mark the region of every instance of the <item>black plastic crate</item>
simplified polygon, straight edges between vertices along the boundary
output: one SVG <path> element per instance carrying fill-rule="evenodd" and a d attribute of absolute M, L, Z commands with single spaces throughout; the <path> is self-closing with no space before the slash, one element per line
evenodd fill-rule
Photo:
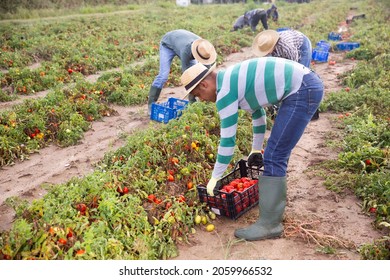
<path fill-rule="evenodd" d="M 254 207 L 258 205 L 259 196 L 258 187 L 258 178 L 262 173 L 262 166 L 248 166 L 246 160 L 240 160 L 235 166 L 234 170 L 219 180 L 217 184 L 218 190 L 214 196 L 210 196 L 207 192 L 206 186 L 202 185 L 197 185 L 198 194 L 200 202 L 206 202 L 210 209 L 218 215 L 225 216 L 235 220 Z M 229 192 L 223 190 L 223 187 L 229 184 L 236 179 L 246 180 L 247 182 L 251 183 L 250 186 L 240 191 L 236 190 Z"/>

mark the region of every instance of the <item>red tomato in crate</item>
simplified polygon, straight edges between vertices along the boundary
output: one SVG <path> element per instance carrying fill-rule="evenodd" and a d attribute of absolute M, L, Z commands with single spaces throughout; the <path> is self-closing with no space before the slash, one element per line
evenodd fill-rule
<path fill-rule="evenodd" d="M 243 210 L 241 205 L 239 204 L 238 203 L 235 207 L 235 208 L 237 214 L 241 212 Z"/>
<path fill-rule="evenodd" d="M 242 177 L 240 181 L 243 183 L 244 183 L 250 179 L 246 177 Z"/>
<path fill-rule="evenodd" d="M 253 185 L 258 183 L 258 180 L 253 179 L 248 182 L 252 183 L 250 184 Z"/>
<path fill-rule="evenodd" d="M 227 185 L 226 187 L 226 191 L 229 193 L 233 192 L 235 189 L 232 185 Z"/>
<path fill-rule="evenodd" d="M 242 183 L 238 183 L 236 188 L 238 191 L 242 191 L 244 188 L 244 184 Z"/>
<path fill-rule="evenodd" d="M 235 204 L 240 203 L 240 202 L 242 199 L 242 195 L 237 194 L 239 193 L 234 193 L 234 201 L 233 199 L 234 203 Z"/>

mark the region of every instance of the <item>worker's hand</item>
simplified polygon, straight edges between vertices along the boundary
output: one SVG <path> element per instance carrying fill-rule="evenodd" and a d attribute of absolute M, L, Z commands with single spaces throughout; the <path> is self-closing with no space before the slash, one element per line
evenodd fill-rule
<path fill-rule="evenodd" d="M 252 150 L 249 156 L 248 157 L 248 161 L 247 159 L 248 166 L 263 166 L 263 156 L 260 150 Z"/>
<path fill-rule="evenodd" d="M 212 177 L 209 181 L 207 185 L 207 192 L 210 196 L 214 196 L 214 191 L 217 186 L 218 181 L 219 179 Z"/>

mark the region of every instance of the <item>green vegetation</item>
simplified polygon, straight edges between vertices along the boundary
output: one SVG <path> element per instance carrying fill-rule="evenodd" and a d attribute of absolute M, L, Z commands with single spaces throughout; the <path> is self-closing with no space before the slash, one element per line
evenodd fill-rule
<path fill-rule="evenodd" d="M 145 104 L 149 87 L 157 71 L 158 45 L 162 35 L 169 30 L 181 28 L 189 29 L 209 40 L 215 45 L 221 63 L 225 56 L 251 45 L 253 34 L 248 28 L 234 33 L 229 31 L 238 14 L 253 7 L 254 3 L 222 5 L 192 6 L 185 9 L 168 2 L 138 5 L 129 1 L 104 1 L 104 4 L 123 4 L 132 6 L 119 6 L 89 7 L 98 2 L 80 1 L 66 1 L 70 6 L 61 6 L 62 1 L 48 1 L 37 7 L 67 16 L 30 20 L 0 21 L 0 85 L 0 101 L 6 101 L 45 90 L 51 91 L 46 97 L 28 101 L 0 113 L 0 167 L 21 160 L 51 142 L 64 146 L 75 144 L 89 127 L 90 122 L 112 113 L 110 104 L 133 105 Z M 176 243 L 186 239 L 196 228 L 194 217 L 200 215 L 210 217 L 206 208 L 198 203 L 195 186 L 209 179 L 215 153 L 219 128 L 216 113 L 211 105 L 197 103 L 188 107 L 180 118 L 160 127 L 146 130 L 129 137 L 125 146 L 114 152 L 106 154 L 94 173 L 81 179 L 73 179 L 65 184 L 48 186 L 48 195 L 30 205 L 17 199 L 7 199 L 8 204 L 16 208 L 17 218 L 11 231 L 0 233 L 0 259 L 164 259 L 176 256 Z M 375 217 L 375 226 L 384 232 L 384 237 L 360 248 L 362 259 L 390 259 L 389 227 L 390 187 L 389 169 L 390 124 L 389 101 L 389 44 L 388 6 L 385 1 L 360 1 L 352 3 L 371 21 L 356 21 L 351 24 L 351 39 L 361 42 L 361 47 L 346 54 L 360 61 L 355 69 L 341 76 L 340 80 L 350 89 L 332 93 L 323 102 L 321 110 L 340 112 L 338 123 L 342 138 L 338 147 L 341 151 L 337 160 L 324 162 L 321 173 L 327 173 L 327 188 L 340 192 L 351 188 L 362 201 L 362 210 Z M 328 32 L 336 29 L 351 7 L 350 1 L 328 0 L 299 5 L 284 3 L 277 5 L 282 16 L 278 27 L 271 21 L 270 28 L 287 26 L 297 28 L 305 33 L 315 42 L 326 38 Z M 235 154 L 235 160 L 248 153 L 247 143 L 251 138 L 251 131 L 241 128 L 250 127 L 250 123 L 240 126 L 238 147 Z M 175 59 L 167 86 L 179 86 L 180 69 L 179 62 Z M 95 83 L 85 82 L 85 76 L 114 68 L 121 70 L 106 73 Z M 8 18 L 24 18 L 26 6 L 20 5 L 20 9 L 8 7 Z M 6 1 L 6 3 L 30 3 L 36 5 L 39 1 Z M 242 122 L 249 122 L 244 113 Z M 166 179 L 173 173 L 174 181 Z M 74 8 L 64 12 L 60 8 Z M 83 2 L 83 6 L 72 5 Z"/>

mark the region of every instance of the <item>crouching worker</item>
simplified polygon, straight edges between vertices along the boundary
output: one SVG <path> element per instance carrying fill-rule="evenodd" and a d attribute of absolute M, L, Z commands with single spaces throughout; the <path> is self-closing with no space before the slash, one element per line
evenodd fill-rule
<path fill-rule="evenodd" d="M 182 72 L 198 62 L 207 65 L 214 63 L 216 61 L 217 55 L 215 48 L 210 42 L 189 31 L 180 29 L 167 32 L 162 38 L 159 49 L 160 63 L 159 73 L 155 78 L 150 89 L 148 97 L 148 116 L 151 112 L 152 103 L 157 101 L 164 85 L 168 79 L 170 71 L 171 63 L 175 56 L 178 56 L 181 61 Z M 190 102 L 194 102 L 195 98 L 191 95 L 189 95 Z"/>
<path fill-rule="evenodd" d="M 259 33 L 255 38 L 253 42 L 252 48 L 254 53 L 259 57 L 268 56 L 279 57 L 289 59 L 300 63 L 308 68 L 310 68 L 312 57 L 312 47 L 310 39 L 302 33 L 296 30 L 287 30 L 279 32 L 272 30 L 266 30 Z M 319 110 L 317 110 L 312 119 L 314 120 L 319 118 Z"/>
<path fill-rule="evenodd" d="M 271 7 L 272 8 L 267 9 L 266 11 L 267 15 L 267 19 L 273 18 L 271 19 L 275 22 L 279 21 L 278 20 L 279 16 L 277 9 L 277 8 L 273 3 Z"/>
<path fill-rule="evenodd" d="M 238 17 L 234 24 L 232 29 L 230 30 L 231 32 L 236 31 L 239 29 L 243 29 L 245 25 L 246 26 L 249 26 L 249 24 L 244 15 L 240 15 L 242 16 Z"/>
<path fill-rule="evenodd" d="M 215 65 L 208 67 L 198 64 L 187 69 L 181 76 L 181 80 L 186 90 L 202 101 L 215 102 L 221 124 L 220 139 L 217 158 L 211 177 L 207 185 L 207 193 L 213 197 L 217 182 L 224 174 L 232 158 L 236 141 L 236 137 L 239 109 L 246 110 L 252 114 L 253 136 L 251 151 L 248 158 L 248 165 L 252 165 L 261 159 L 261 151 L 266 130 L 266 117 L 264 107 L 280 103 L 280 108 L 275 120 L 271 133 L 264 151 L 264 172 L 259 178 L 259 204 L 260 216 L 257 222 L 247 228 L 238 229 L 234 232 L 236 237 L 250 241 L 280 237 L 283 231 L 283 218 L 286 202 L 286 177 L 287 165 L 291 152 L 303 134 L 307 125 L 320 104 L 323 96 L 323 84 L 318 75 L 306 67 L 296 62 L 282 58 L 265 57 L 247 60 L 220 71 L 215 71 Z"/>
<path fill-rule="evenodd" d="M 267 14 L 265 10 L 260 8 L 257 9 L 251 10 L 245 13 L 244 16 L 245 20 L 249 23 L 247 24 L 250 25 L 252 31 L 255 32 L 258 24 L 260 20 L 265 31 L 266 30 L 268 29 L 267 16 Z"/>

